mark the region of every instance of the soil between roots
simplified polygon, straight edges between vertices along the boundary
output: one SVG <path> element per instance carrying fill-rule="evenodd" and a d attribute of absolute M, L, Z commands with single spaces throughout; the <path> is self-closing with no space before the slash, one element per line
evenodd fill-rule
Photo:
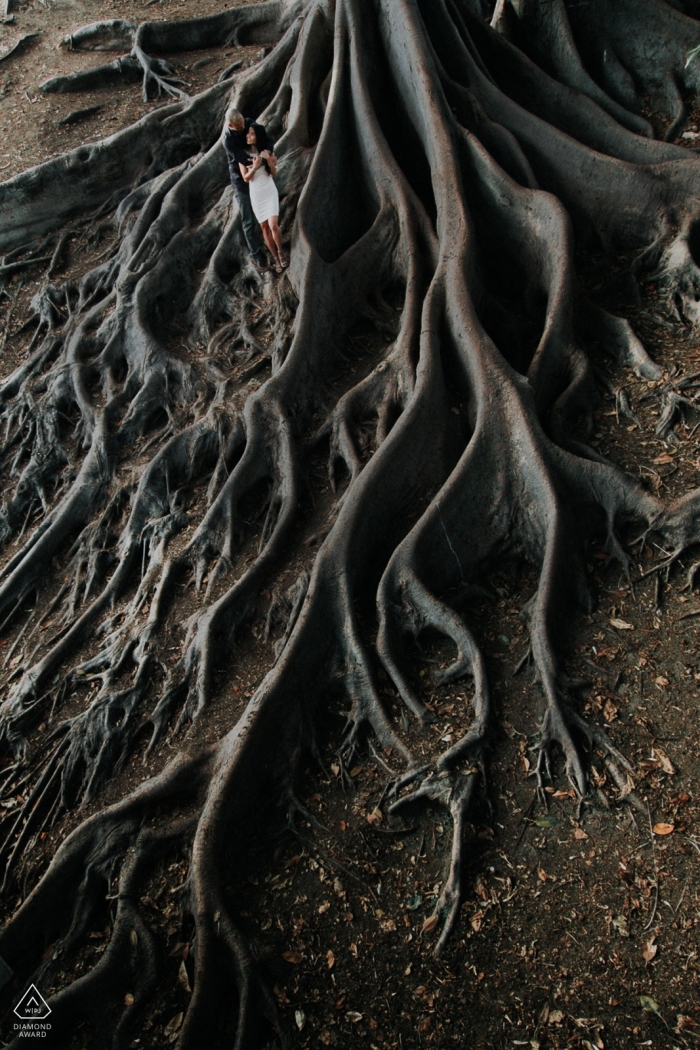
<path fill-rule="evenodd" d="M 376 811 L 387 776 L 381 751 L 356 759 L 347 779 L 335 760 L 346 709 L 338 709 L 323 758 L 326 775 L 308 767 L 295 820 L 296 834 L 261 844 L 231 867 L 229 891 L 245 898 L 241 925 L 272 981 L 275 997 L 301 1047 L 512 1047 L 673 1047 L 697 1044 L 700 1018 L 700 817 L 699 618 L 680 619 L 700 603 L 682 590 L 682 574 L 672 579 L 658 609 L 655 576 L 631 586 L 600 549 L 589 548 L 588 561 L 599 590 L 596 612 L 573 619 L 567 672 L 590 682 L 586 703 L 631 762 L 652 823 L 673 826 L 669 835 L 651 835 L 649 819 L 616 803 L 604 756 L 592 754 L 594 788 L 581 815 L 560 762 L 555 764 L 548 812 L 536 798 L 529 743 L 537 731 L 527 669 L 513 676 L 527 644 L 518 613 L 535 585 L 526 570 L 505 568 L 489 580 L 493 596 L 475 598 L 470 611 L 486 655 L 498 723 L 490 767 L 491 814 L 484 799 L 472 815 L 478 843 L 470 857 L 461 923 L 439 962 L 431 954 L 438 930 L 422 930 L 445 878 L 450 836 L 442 810 L 406 812 L 403 826 L 389 825 Z M 35 95 L 38 81 L 86 67 L 86 55 L 54 49 L 69 29 L 95 18 L 145 16 L 136 3 L 74 3 L 20 4 L 5 39 L 41 29 L 40 43 L 2 70 L 3 177 L 127 125 L 158 103 L 142 103 L 138 86 L 74 95 Z M 209 710 L 184 739 L 160 743 L 144 763 L 145 739 L 130 762 L 83 811 L 69 813 L 26 857 L 23 876 L 29 885 L 70 829 L 162 768 L 175 751 L 216 741 L 232 725 L 273 660 L 261 602 L 260 614 L 242 630 L 235 669 L 220 673 Z M 625 386 L 644 433 L 616 410 L 613 396 L 603 396 L 595 414 L 594 447 L 634 474 L 651 478 L 654 492 L 668 499 L 700 484 L 700 441 L 694 430 L 700 414 L 676 428 L 681 442 L 673 449 L 653 435 L 659 409 L 645 397 L 656 385 L 605 361 L 612 386 Z M 155 1003 L 132 1047 L 166 1047 L 174 1040 L 186 1002 L 190 929 L 180 926 L 178 891 L 187 872 L 184 859 L 152 879 L 142 900 L 170 951 Z M 637 308 L 612 288 L 609 300 L 601 299 L 602 276 L 595 257 L 580 261 L 596 299 L 630 321 L 653 358 L 667 369 L 700 370 L 700 337 L 674 334 L 653 320 L 654 288 Z M 330 504 L 325 462 L 319 453 L 308 502 L 295 531 L 282 585 L 289 586 L 312 563 Z M 395 712 L 413 752 L 429 755 L 467 728 L 460 683 L 435 688 L 427 697 L 437 720 L 422 731 Z M 249 46 L 174 56 L 179 71 L 209 54 L 214 62 L 184 74 L 194 95 L 238 57 L 250 62 L 259 48 Z M 107 943 L 110 917 L 107 911 L 59 976 L 56 989 L 88 971 Z M 92 242 L 71 239 L 61 277 L 84 273 L 86 255 L 97 257 L 114 234 L 106 226 Z M 147 11 L 150 18 L 182 18 L 219 10 L 217 2 L 162 2 Z M 41 281 L 31 273 L 11 286 L 15 331 Z M 0 367 L 5 375 L 19 362 L 30 334 L 9 336 Z M 166 625 L 178 647 L 178 626 L 193 609 L 184 589 Z M 70 111 L 98 104 L 103 111 L 63 129 L 56 123 Z M 451 654 L 436 640 L 420 657 L 444 666 Z M 14 993 L 12 984 L 1 992 L 9 1039 Z M 91 1045 L 88 1027 L 75 1032 L 74 1050 Z M 377 334 L 356 332 L 360 368 L 363 348 Z M 642 570 L 660 553 L 648 546 L 641 555 Z M 382 688 L 389 707 L 397 695 L 386 680 Z M 29 740 L 36 749 L 47 726 L 41 724 Z M 640 995 L 652 998 L 659 1012 L 641 1008 Z M 22 620 L 0 640 L 10 647 Z M 691 1020 L 677 1034 L 678 1014 Z M 3 902 L 8 917 L 18 901 Z"/>

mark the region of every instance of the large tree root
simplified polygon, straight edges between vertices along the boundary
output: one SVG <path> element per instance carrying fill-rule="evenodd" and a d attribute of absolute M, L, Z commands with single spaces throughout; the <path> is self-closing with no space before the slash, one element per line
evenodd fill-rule
<path fill-rule="evenodd" d="M 131 794 L 76 826 L 0 936 L 0 955 L 23 979 L 48 979 L 77 947 L 105 897 L 117 901 L 110 944 L 95 967 L 51 1000 L 58 1046 L 81 1020 L 109 1019 L 109 1046 L 127 1045 L 158 987 L 161 950 L 139 898 L 153 871 L 174 853 L 190 859 L 181 906 L 195 927 L 193 989 L 177 1046 L 257 1045 L 262 1021 L 287 1040 L 277 1007 L 236 924 L 237 903 L 224 875 L 255 831 L 250 819 L 289 798 L 306 757 L 324 750 L 329 714 L 341 703 L 347 722 L 339 753 L 344 769 L 370 736 L 404 768 L 388 782 L 384 797 L 389 814 L 431 800 L 451 816 L 452 846 L 436 911 L 442 922 L 435 950 L 442 953 L 459 921 L 471 823 L 494 723 L 485 653 L 460 601 L 506 556 L 535 567 L 538 583 L 525 608 L 540 728 L 534 744 L 539 789 L 561 763 L 579 800 L 587 791 L 586 743 L 602 752 L 615 782 L 624 785 L 631 766 L 601 728 L 583 719 L 565 666 L 566 625 L 575 610 L 592 608 L 583 550 L 594 539 L 629 572 L 623 535 L 655 536 L 668 552 L 664 572 L 700 540 L 697 491 L 667 506 L 587 444 L 595 395 L 591 345 L 648 380 L 661 375 L 628 323 L 588 300 L 575 276 L 574 237 L 638 255 L 630 273 L 653 270 L 669 317 L 696 322 L 699 159 L 653 137 L 634 84 L 640 83 L 673 134 L 683 121 L 677 95 L 699 87 L 683 58 L 696 42 L 697 23 L 655 0 L 636 5 L 600 3 L 601 33 L 594 38 L 572 3 L 469 3 L 465 0 L 269 2 L 183 23 L 100 22 L 71 34 L 71 48 L 131 51 L 126 59 L 43 86 L 67 91 L 133 79 L 179 99 L 112 138 L 41 166 L 0 186 L 3 250 L 52 254 L 50 272 L 34 303 L 36 331 L 25 359 L 0 385 L 7 492 L 0 513 L 0 541 L 8 551 L 0 576 L 1 631 L 14 632 L 6 661 L 9 688 L 0 705 L 0 744 L 11 758 L 2 785 L 24 800 L 4 821 L 0 860 L 6 892 L 15 892 L 23 855 L 65 812 L 91 801 L 148 737 L 148 751 L 207 712 L 218 671 L 237 660 L 237 633 L 266 612 L 271 665 L 235 725 L 200 757 L 181 756 Z M 222 117 L 230 100 L 267 124 L 279 152 L 283 232 L 292 242 L 289 275 L 277 284 L 250 266 L 219 140 Z M 405 726 L 432 718 L 412 653 L 424 632 L 438 632 L 452 654 L 434 680 L 469 679 L 471 723 L 460 738 L 424 760 L 413 753 Z M 172 69 L 154 55 L 249 41 L 278 42 L 262 63 L 186 102 Z M 62 224 L 115 208 L 116 244 L 78 283 L 51 283 Z M 654 395 L 662 399 L 661 435 L 669 439 L 677 413 L 693 403 L 693 377 L 676 377 Z M 179 595 L 191 587 L 196 606 L 172 647 Z M 289 558 L 307 527 L 323 538 L 314 559 Z M 379 665 L 398 693 L 398 722 L 380 698 Z M 308 480 L 321 448 L 326 453 L 330 494 Z M 376 603 L 376 638 L 359 609 Z M 357 331 L 372 332 L 361 355 Z"/>

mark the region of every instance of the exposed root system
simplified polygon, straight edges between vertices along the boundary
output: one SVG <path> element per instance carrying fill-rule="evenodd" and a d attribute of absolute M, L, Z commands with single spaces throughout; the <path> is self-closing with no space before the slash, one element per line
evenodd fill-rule
<path fill-rule="evenodd" d="M 338 702 L 348 713 L 339 759 L 345 772 L 356 749 L 378 742 L 386 760 L 385 813 L 397 816 L 426 799 L 445 808 L 453 826 L 447 876 L 436 906 L 439 954 L 458 922 L 474 798 L 482 791 L 495 719 L 483 649 L 464 609 L 466 595 L 506 558 L 532 566 L 538 585 L 523 609 L 540 724 L 534 766 L 541 791 L 559 754 L 576 797 L 587 795 L 586 744 L 604 751 L 613 781 L 625 788 L 629 765 L 600 726 L 585 721 L 564 666 L 567 623 L 592 603 L 583 552 L 595 540 L 631 575 L 631 543 L 653 536 L 667 553 L 661 573 L 700 541 L 700 494 L 666 504 L 588 444 L 602 353 L 651 381 L 662 376 L 628 323 L 589 301 L 575 274 L 574 242 L 629 260 L 628 278 L 656 281 L 660 313 L 675 326 L 699 321 L 700 159 L 669 143 L 686 119 L 683 99 L 700 88 L 700 63 L 686 58 L 700 40 L 695 1 L 597 0 L 592 7 L 562 0 L 272 0 L 185 22 L 100 22 L 72 32 L 69 48 L 127 53 L 113 62 L 42 85 L 60 93 L 140 80 L 145 99 L 164 93 L 174 100 L 126 130 L 0 184 L 0 282 L 29 265 L 46 267 L 46 281 L 33 303 L 34 334 L 26 358 L 0 385 L 1 448 L 6 481 L 0 513 L 0 622 L 21 626 L 5 659 L 12 683 L 0 706 L 3 789 L 24 799 L 4 820 L 0 859 L 4 889 L 14 893 L 24 850 L 62 815 L 93 800 L 143 740 L 181 739 L 213 701 L 218 672 L 235 664 L 240 631 L 266 599 L 270 668 L 228 734 L 198 757 L 185 751 L 130 795 L 77 824 L 0 935 L 0 957 L 28 982 L 43 977 L 79 942 L 106 896 L 117 902 L 111 942 L 97 965 L 51 1000 L 55 1045 L 67 1045 L 78 1020 L 93 1021 L 105 1047 L 128 1046 L 158 984 L 161 947 L 138 904 L 150 872 L 176 854 L 190 859 L 181 899 L 195 929 L 192 995 L 177 1047 L 255 1046 L 263 1030 L 289 1043 L 272 996 L 238 927 L 226 875 L 259 817 L 290 797 L 308 756 L 319 757 Z M 230 101 L 265 124 L 278 147 L 283 234 L 291 243 L 291 266 L 283 279 L 258 272 L 249 260 L 219 136 Z M 403 720 L 430 721 L 413 654 L 425 633 L 441 635 L 453 655 L 434 678 L 470 682 L 471 727 L 428 762 L 410 752 Z M 251 42 L 271 44 L 268 56 L 191 99 L 164 54 Z M 111 215 L 118 233 L 106 255 L 76 283 L 54 280 L 70 232 Z M 323 451 L 331 484 L 313 561 L 292 571 L 299 526 L 312 520 L 311 465 Z M 674 424 L 697 402 L 698 376 L 675 376 L 657 387 L 660 436 L 672 443 Z M 165 621 L 186 587 L 196 594 L 195 608 L 173 645 Z M 405 711 L 397 721 L 379 694 L 379 674 L 387 676 Z M 373 332 L 370 351 L 359 354 L 355 337 L 360 327 Z M 618 412 L 637 421 L 624 389 L 619 390 Z"/>

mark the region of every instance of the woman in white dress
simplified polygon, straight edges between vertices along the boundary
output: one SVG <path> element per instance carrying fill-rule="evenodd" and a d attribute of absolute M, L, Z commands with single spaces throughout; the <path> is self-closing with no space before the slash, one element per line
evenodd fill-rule
<path fill-rule="evenodd" d="M 275 269 L 279 274 L 288 264 L 283 251 L 282 238 L 278 220 L 279 214 L 279 196 L 274 180 L 277 169 L 277 158 L 268 149 L 258 153 L 255 125 L 251 125 L 245 137 L 251 162 L 248 166 L 240 163 L 241 174 L 245 182 L 249 184 L 251 206 L 256 218 L 260 224 L 265 242 L 275 262 Z"/>

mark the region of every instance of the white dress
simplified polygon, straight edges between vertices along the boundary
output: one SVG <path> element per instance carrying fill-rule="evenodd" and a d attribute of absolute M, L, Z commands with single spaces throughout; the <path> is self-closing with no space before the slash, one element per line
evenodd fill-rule
<path fill-rule="evenodd" d="M 274 180 L 263 164 L 256 170 L 248 184 L 252 209 L 258 222 L 262 223 L 279 214 L 279 196 Z"/>

